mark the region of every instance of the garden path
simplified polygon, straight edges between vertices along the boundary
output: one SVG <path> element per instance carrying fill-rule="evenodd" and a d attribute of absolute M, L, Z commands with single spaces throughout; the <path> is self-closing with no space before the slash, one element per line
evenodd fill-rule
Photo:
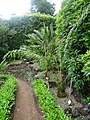
<path fill-rule="evenodd" d="M 16 103 L 13 116 L 13 120 L 43 120 L 43 118 L 41 114 L 37 111 L 35 103 L 34 98 L 32 87 L 25 82 L 25 81 L 19 79 L 17 80 L 18 82 L 18 87 L 16 95 Z"/>

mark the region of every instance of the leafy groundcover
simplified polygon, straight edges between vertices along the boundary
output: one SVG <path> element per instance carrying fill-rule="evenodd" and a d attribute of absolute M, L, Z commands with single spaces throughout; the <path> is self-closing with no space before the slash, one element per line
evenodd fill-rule
<path fill-rule="evenodd" d="M 3 84 L 0 89 L 0 120 L 9 120 L 10 118 L 10 112 L 12 107 L 15 103 L 15 93 L 17 84 L 16 79 L 13 75 L 7 74 L 8 75 L 4 74 L 0 74 L 0 78 L 3 79 L 5 79 Z"/>
<path fill-rule="evenodd" d="M 64 112 L 55 101 L 55 98 L 54 97 L 46 87 L 46 85 L 45 85 L 43 80 L 34 80 L 33 84 L 36 95 L 37 97 L 38 95 L 38 101 L 39 99 L 40 106 L 43 112 L 44 116 L 44 120 L 71 120 L 71 117 L 66 116 Z"/>

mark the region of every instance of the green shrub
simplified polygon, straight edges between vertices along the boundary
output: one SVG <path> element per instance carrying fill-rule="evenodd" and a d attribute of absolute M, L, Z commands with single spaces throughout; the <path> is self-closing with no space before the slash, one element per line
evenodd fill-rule
<path fill-rule="evenodd" d="M 40 80 L 34 80 L 33 84 L 34 86 L 35 92 L 38 97 L 40 105 L 40 107 L 41 107 L 44 114 L 44 116 L 45 120 L 71 120 L 71 117 L 69 117 L 65 115 L 63 110 L 56 104 L 55 99 L 54 97 L 46 87 L 46 84 L 45 86 L 44 81 Z"/>
<path fill-rule="evenodd" d="M 62 4 L 62 7 L 58 15 L 57 16 L 56 25 L 57 29 L 56 32 L 58 39 L 58 40 L 60 43 L 59 47 L 60 49 L 61 56 L 63 69 L 66 73 L 67 77 L 68 75 L 69 80 L 73 81 L 73 84 L 76 89 L 82 92 L 83 91 L 85 90 L 85 83 L 87 80 L 86 75 L 89 70 L 87 66 L 87 70 L 85 66 L 85 65 L 89 66 L 90 64 L 90 62 L 87 63 L 87 65 L 85 61 L 84 65 L 81 60 L 79 60 L 81 55 L 86 53 L 87 50 L 90 50 L 90 29 L 89 31 L 90 25 L 90 6 L 89 2 L 88 2 L 84 0 L 64 0 Z M 83 71 L 82 69 L 83 67 Z"/>
<path fill-rule="evenodd" d="M 7 74 L 9 75 L 1 74 L 0 73 L 0 78 L 6 79 L 5 80 L 3 84 L 0 89 L 0 120 L 9 120 L 10 118 L 10 112 L 12 107 L 15 103 L 15 98 L 16 84 L 16 80 L 14 76 Z"/>

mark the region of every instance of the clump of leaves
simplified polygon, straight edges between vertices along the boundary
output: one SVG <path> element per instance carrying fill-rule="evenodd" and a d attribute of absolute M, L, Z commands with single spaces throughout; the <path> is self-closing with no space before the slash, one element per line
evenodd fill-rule
<path fill-rule="evenodd" d="M 90 76 L 90 50 L 89 50 L 85 53 L 87 54 L 83 54 L 81 57 L 81 60 L 84 64 L 84 66 L 82 70 L 82 71 L 84 74 L 84 75 L 88 77 L 89 80 Z"/>
<path fill-rule="evenodd" d="M 22 51 L 20 50 L 11 50 L 13 51 L 9 51 L 5 56 L 4 54 L 3 61 L 7 61 L 10 62 L 11 60 L 20 59 L 22 58 Z"/>
<path fill-rule="evenodd" d="M 6 69 L 4 68 L 7 67 L 8 63 L 10 63 L 12 60 L 21 59 L 24 55 L 21 49 L 17 50 L 10 51 L 4 55 L 3 60 L 0 64 L 0 70 Z"/>
<path fill-rule="evenodd" d="M 37 95 L 39 100 L 40 106 L 41 107 L 44 114 L 44 116 L 45 120 L 71 120 L 71 117 L 66 116 L 63 110 L 56 104 L 55 99 L 54 97 L 46 87 L 46 85 L 45 85 L 43 80 L 34 80 L 33 84 L 35 91 L 36 95 Z"/>
<path fill-rule="evenodd" d="M 83 99 L 86 103 L 90 103 L 90 96 L 88 97 L 87 97 Z"/>
<path fill-rule="evenodd" d="M 10 118 L 10 112 L 12 107 L 15 103 L 15 98 L 16 84 L 17 83 L 15 77 L 11 75 L 7 74 L 9 75 L 4 74 L 0 74 L 0 78 L 4 78 L 5 80 L 4 84 L 1 86 L 0 91 L 0 120 L 9 120 Z"/>

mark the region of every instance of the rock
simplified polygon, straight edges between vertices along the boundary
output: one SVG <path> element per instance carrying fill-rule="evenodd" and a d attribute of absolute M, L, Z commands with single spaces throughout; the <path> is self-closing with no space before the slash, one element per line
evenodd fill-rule
<path fill-rule="evenodd" d="M 88 103 L 88 109 L 90 109 L 90 103 Z"/>
<path fill-rule="evenodd" d="M 80 114 L 85 116 L 86 114 L 87 116 L 90 111 L 90 105 L 86 104 L 88 105 L 86 105 L 80 109 Z"/>
<path fill-rule="evenodd" d="M 82 96 L 83 95 L 79 92 L 75 92 L 77 93 L 74 93 L 75 100 L 78 102 L 81 102 Z"/>
<path fill-rule="evenodd" d="M 29 63 L 30 62 L 26 62 L 27 66 Z"/>
<path fill-rule="evenodd" d="M 75 108 L 76 109 L 72 109 L 72 115 L 73 117 L 77 117 L 80 116 L 79 110 Z"/>
<path fill-rule="evenodd" d="M 64 111 L 67 115 L 70 114 L 72 114 L 72 108 L 66 108 Z"/>
<path fill-rule="evenodd" d="M 87 104 L 84 100 L 81 99 L 81 104 L 84 106 Z"/>
<path fill-rule="evenodd" d="M 26 60 L 28 59 L 23 59 L 24 62 L 28 61 Z"/>
<path fill-rule="evenodd" d="M 85 105 L 84 108 L 85 109 L 87 109 L 87 112 L 90 113 L 90 103 L 89 103 Z"/>
<path fill-rule="evenodd" d="M 68 103 L 69 107 L 70 106 L 72 102 L 71 101 L 69 98 Z"/>
<path fill-rule="evenodd" d="M 39 72 L 40 71 L 40 67 L 39 67 L 38 63 L 35 62 L 35 63 L 31 65 L 35 71 Z"/>
<path fill-rule="evenodd" d="M 90 103 L 87 104 L 82 107 L 73 109 L 72 111 L 72 115 L 73 117 L 77 117 L 81 114 L 83 116 L 85 116 L 89 114 L 90 112 Z"/>

